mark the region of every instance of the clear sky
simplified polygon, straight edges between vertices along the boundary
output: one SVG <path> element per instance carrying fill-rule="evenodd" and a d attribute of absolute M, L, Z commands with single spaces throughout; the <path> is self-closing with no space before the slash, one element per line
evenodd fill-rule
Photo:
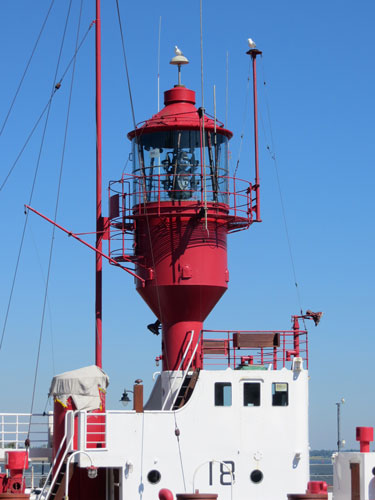
<path fill-rule="evenodd" d="M 203 5 L 205 108 L 213 113 L 212 88 L 216 84 L 219 119 L 225 120 L 226 52 L 229 60 L 229 98 L 228 127 L 236 134 L 231 142 L 232 170 L 238 158 L 241 132 L 245 132 L 238 175 L 251 180 L 254 173 L 250 99 L 246 97 L 248 71 L 247 38 L 252 37 L 264 54 L 258 65 L 259 83 L 262 224 L 229 238 L 230 288 L 204 325 L 211 329 L 289 329 L 291 315 L 299 311 L 283 219 L 274 162 L 267 146 L 276 156 L 291 245 L 303 309 L 325 311 L 319 327 L 310 326 L 310 439 L 312 448 L 335 448 L 336 439 L 336 403 L 342 396 L 347 400 L 342 410 L 342 436 L 351 448 L 355 446 L 355 425 L 375 426 L 373 387 L 375 346 L 373 321 L 374 281 L 374 99 L 375 77 L 373 49 L 374 4 L 371 0 L 287 1 L 265 0 L 261 2 L 204 0 Z M 137 123 L 157 112 L 157 50 L 159 19 L 162 15 L 160 81 L 161 92 L 176 84 L 176 70 L 168 64 L 177 43 L 191 62 L 183 71 L 183 83 L 195 90 L 201 103 L 199 1 L 139 2 L 120 2 L 136 119 Z M 43 335 L 35 411 L 43 411 L 52 375 L 94 362 L 94 257 L 92 252 L 60 233 L 56 233 L 49 294 L 49 305 Z M 0 411 L 29 411 L 30 407 L 51 232 L 50 225 L 31 215 L 0 359 L 2 390 Z M 160 339 L 150 335 L 145 326 L 155 319 L 135 292 L 132 277 L 104 263 L 104 366 L 111 379 L 107 407 L 120 409 L 119 400 L 124 387 L 130 388 L 135 378 L 143 378 L 147 391 L 151 388 L 155 357 L 160 354 Z M 78 57 L 62 183 L 58 222 L 76 232 L 94 231 L 95 128 L 93 63 L 94 30 L 90 31 Z M 126 133 L 133 128 L 116 15 L 115 0 L 103 2 L 103 186 L 120 177 L 130 151 Z M 49 97 L 68 4 L 68 0 L 56 2 L 12 112 L 0 140 L 1 183 Z M 46 0 L 35 1 L 1 1 L 0 32 L 1 77 L 0 82 L 0 124 L 4 120 L 50 2 Z M 1 328 L 6 309 L 24 220 L 23 204 L 28 201 L 43 130 L 39 125 L 0 195 L 2 223 L 0 310 Z M 32 206 L 53 217 L 71 75 L 70 71 L 54 100 Z M 80 1 L 74 0 L 59 75 L 73 54 Z M 94 1 L 84 1 L 81 34 L 85 33 L 94 16 Z"/>

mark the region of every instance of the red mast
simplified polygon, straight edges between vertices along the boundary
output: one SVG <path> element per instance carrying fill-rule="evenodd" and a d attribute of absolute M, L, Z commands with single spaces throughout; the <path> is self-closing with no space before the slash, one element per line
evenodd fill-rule
<path fill-rule="evenodd" d="M 258 136 L 258 124 L 257 101 L 257 89 L 256 66 L 256 59 L 257 55 L 261 55 L 263 53 L 259 50 L 254 48 L 246 52 L 252 57 L 253 81 L 253 101 L 254 123 L 254 143 L 255 165 L 255 184 L 253 188 L 256 194 L 256 221 L 261 222 L 260 215 L 259 185 L 259 159 Z"/>
<path fill-rule="evenodd" d="M 96 248 L 97 250 L 95 259 L 95 363 L 98 367 L 102 368 L 102 255 L 98 252 L 102 252 L 103 229 L 102 206 L 102 142 L 101 131 L 102 127 L 101 120 L 101 30 L 100 7 L 100 0 L 96 0 L 96 99 Z"/>

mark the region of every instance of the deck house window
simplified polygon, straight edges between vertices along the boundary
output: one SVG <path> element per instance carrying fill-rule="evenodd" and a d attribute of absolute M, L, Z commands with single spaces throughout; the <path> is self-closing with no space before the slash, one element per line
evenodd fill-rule
<path fill-rule="evenodd" d="M 288 384 L 286 383 L 273 383 L 272 386 L 272 405 L 275 406 L 288 406 Z"/>
<path fill-rule="evenodd" d="M 232 404 L 232 388 L 231 383 L 223 382 L 217 382 L 219 383 L 215 383 L 215 406 L 231 406 Z"/>
<path fill-rule="evenodd" d="M 251 382 L 253 383 L 244 383 L 243 402 L 244 406 L 260 406 L 260 383 L 255 383 Z"/>

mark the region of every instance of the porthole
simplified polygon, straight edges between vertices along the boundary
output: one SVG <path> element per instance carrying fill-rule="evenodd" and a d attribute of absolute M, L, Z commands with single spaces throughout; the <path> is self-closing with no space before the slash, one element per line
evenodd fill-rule
<path fill-rule="evenodd" d="M 250 475 L 250 479 L 252 482 L 256 484 L 261 482 L 263 479 L 263 474 L 261 470 L 257 469 L 256 469 L 252 471 Z"/>
<path fill-rule="evenodd" d="M 158 484 L 161 478 L 161 473 L 157 470 L 152 470 L 148 473 L 147 477 L 148 481 L 152 484 Z"/>

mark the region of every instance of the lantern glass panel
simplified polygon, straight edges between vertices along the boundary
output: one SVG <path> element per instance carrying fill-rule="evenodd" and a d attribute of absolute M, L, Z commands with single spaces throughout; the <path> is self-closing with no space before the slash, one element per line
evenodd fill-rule
<path fill-rule="evenodd" d="M 154 202 L 175 200 L 182 201 L 197 201 L 203 198 L 208 202 L 228 203 L 228 139 L 223 135 L 209 131 L 205 132 L 204 147 L 201 152 L 200 130 L 168 130 L 163 132 L 146 133 L 133 139 L 134 204 L 149 202 Z M 204 158 L 204 168 L 202 168 L 201 156 Z"/>

